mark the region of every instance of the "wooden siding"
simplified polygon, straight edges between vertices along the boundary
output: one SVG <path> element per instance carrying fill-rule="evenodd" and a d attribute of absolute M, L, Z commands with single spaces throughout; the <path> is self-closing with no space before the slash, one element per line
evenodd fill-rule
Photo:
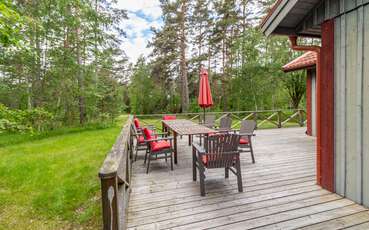
<path fill-rule="evenodd" d="M 368 143 L 369 135 L 369 89 L 368 91 L 369 80 L 369 5 L 355 8 L 356 4 L 363 1 L 345 1 L 344 7 L 339 8 L 342 10 L 354 10 L 342 15 L 335 20 L 335 160 L 335 188 L 337 193 L 345 196 L 359 203 L 363 203 L 369 207 L 369 147 Z"/>

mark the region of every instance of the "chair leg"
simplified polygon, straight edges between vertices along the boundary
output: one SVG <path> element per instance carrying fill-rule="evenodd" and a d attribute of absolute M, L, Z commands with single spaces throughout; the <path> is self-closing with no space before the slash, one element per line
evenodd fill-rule
<path fill-rule="evenodd" d="M 255 159 L 253 149 L 251 141 L 250 143 L 250 151 L 252 159 L 252 163 L 255 164 Z"/>
<path fill-rule="evenodd" d="M 242 178 L 241 169 L 240 163 L 239 159 L 236 163 L 237 177 L 238 186 L 238 190 L 239 192 L 243 192 Z"/>
<path fill-rule="evenodd" d="M 150 165 L 151 157 L 149 154 L 148 158 L 148 162 L 147 167 L 146 174 L 148 174 Z"/>
<path fill-rule="evenodd" d="M 171 171 L 173 171 L 173 151 L 170 156 L 171 167 Z"/>
<path fill-rule="evenodd" d="M 227 167 L 225 167 L 225 178 L 229 178 L 229 168 Z"/>
<path fill-rule="evenodd" d="M 165 162 L 167 162 L 167 153 L 165 153 Z"/>
<path fill-rule="evenodd" d="M 200 170 L 199 168 L 200 182 L 200 192 L 201 196 L 205 196 L 205 177 L 204 172 L 205 174 L 204 170 Z"/>
<path fill-rule="evenodd" d="M 137 161 L 138 150 L 138 146 L 136 144 L 135 156 L 135 160 L 133 161 Z"/>
<path fill-rule="evenodd" d="M 148 152 L 148 150 L 146 150 L 145 155 L 144 164 L 146 164 Z"/>
<path fill-rule="evenodd" d="M 192 160 L 193 164 L 192 162 L 193 174 L 193 181 L 196 181 L 197 179 L 197 174 L 196 161 L 197 161 L 196 157 L 195 153 L 196 155 L 196 151 L 193 147 L 193 162 Z"/>

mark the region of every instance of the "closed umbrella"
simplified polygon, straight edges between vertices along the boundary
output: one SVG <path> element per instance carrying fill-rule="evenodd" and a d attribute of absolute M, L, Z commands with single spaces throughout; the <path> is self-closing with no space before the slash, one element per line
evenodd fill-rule
<path fill-rule="evenodd" d="M 210 86 L 208 77 L 208 73 L 205 69 L 201 69 L 200 74 L 200 81 L 199 92 L 198 103 L 201 108 L 203 108 L 204 112 L 204 123 L 205 121 L 205 109 L 212 106 L 213 104 L 212 96 Z"/>

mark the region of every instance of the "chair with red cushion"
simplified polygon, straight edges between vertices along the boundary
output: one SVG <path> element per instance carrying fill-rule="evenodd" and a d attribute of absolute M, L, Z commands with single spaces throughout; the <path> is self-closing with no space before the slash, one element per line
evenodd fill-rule
<path fill-rule="evenodd" d="M 200 192 L 201 196 L 205 196 L 205 169 L 224 168 L 225 170 L 225 178 L 229 178 L 229 170 L 237 176 L 238 188 L 239 192 L 243 191 L 241 171 L 240 160 L 240 155 L 238 147 L 240 139 L 240 136 L 237 134 L 221 133 L 215 135 L 204 137 L 204 147 L 201 146 L 194 143 L 192 144 L 193 148 L 193 180 L 196 181 L 197 179 L 197 169 L 199 173 L 200 183 Z"/>
<path fill-rule="evenodd" d="M 143 150 L 147 151 L 147 145 L 144 139 L 143 130 L 144 127 L 141 125 L 139 119 L 136 117 L 135 117 L 131 126 L 132 134 L 134 138 L 135 136 L 136 141 L 135 148 L 135 162 L 137 159 L 138 151 L 143 151 Z M 155 127 L 153 126 L 146 126 L 153 134 L 155 131 Z"/>
<path fill-rule="evenodd" d="M 146 173 L 150 172 L 149 171 L 150 164 L 151 160 L 164 159 L 167 161 L 168 156 L 170 159 L 171 166 L 171 170 L 173 170 L 173 156 L 174 152 L 173 145 L 173 137 L 158 138 L 158 135 L 154 136 L 152 132 L 151 133 L 149 129 L 145 128 L 144 127 L 143 133 L 145 140 L 146 145 L 147 143 L 147 151 L 145 157 L 145 164 L 147 159 L 148 161 Z M 166 135 L 165 133 L 163 134 L 159 134 L 165 136 Z"/>
<path fill-rule="evenodd" d="M 251 154 L 252 159 L 252 163 L 255 163 L 255 159 L 254 154 L 252 143 L 252 136 L 255 136 L 254 132 L 256 128 L 256 122 L 253 120 L 243 120 L 240 127 L 239 134 L 241 136 L 239 144 L 239 149 L 241 153 L 244 152 L 250 152 Z"/>

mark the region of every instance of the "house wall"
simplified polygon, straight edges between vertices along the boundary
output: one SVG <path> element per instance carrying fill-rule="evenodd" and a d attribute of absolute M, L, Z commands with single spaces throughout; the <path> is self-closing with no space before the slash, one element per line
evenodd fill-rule
<path fill-rule="evenodd" d="M 369 207 L 369 5 L 363 5 L 351 11 L 345 12 L 335 18 L 335 33 L 334 50 L 335 68 L 334 72 L 335 92 L 335 108 L 334 112 L 335 124 L 335 191 L 339 194 Z M 353 7 L 343 5 L 343 7 Z"/>

